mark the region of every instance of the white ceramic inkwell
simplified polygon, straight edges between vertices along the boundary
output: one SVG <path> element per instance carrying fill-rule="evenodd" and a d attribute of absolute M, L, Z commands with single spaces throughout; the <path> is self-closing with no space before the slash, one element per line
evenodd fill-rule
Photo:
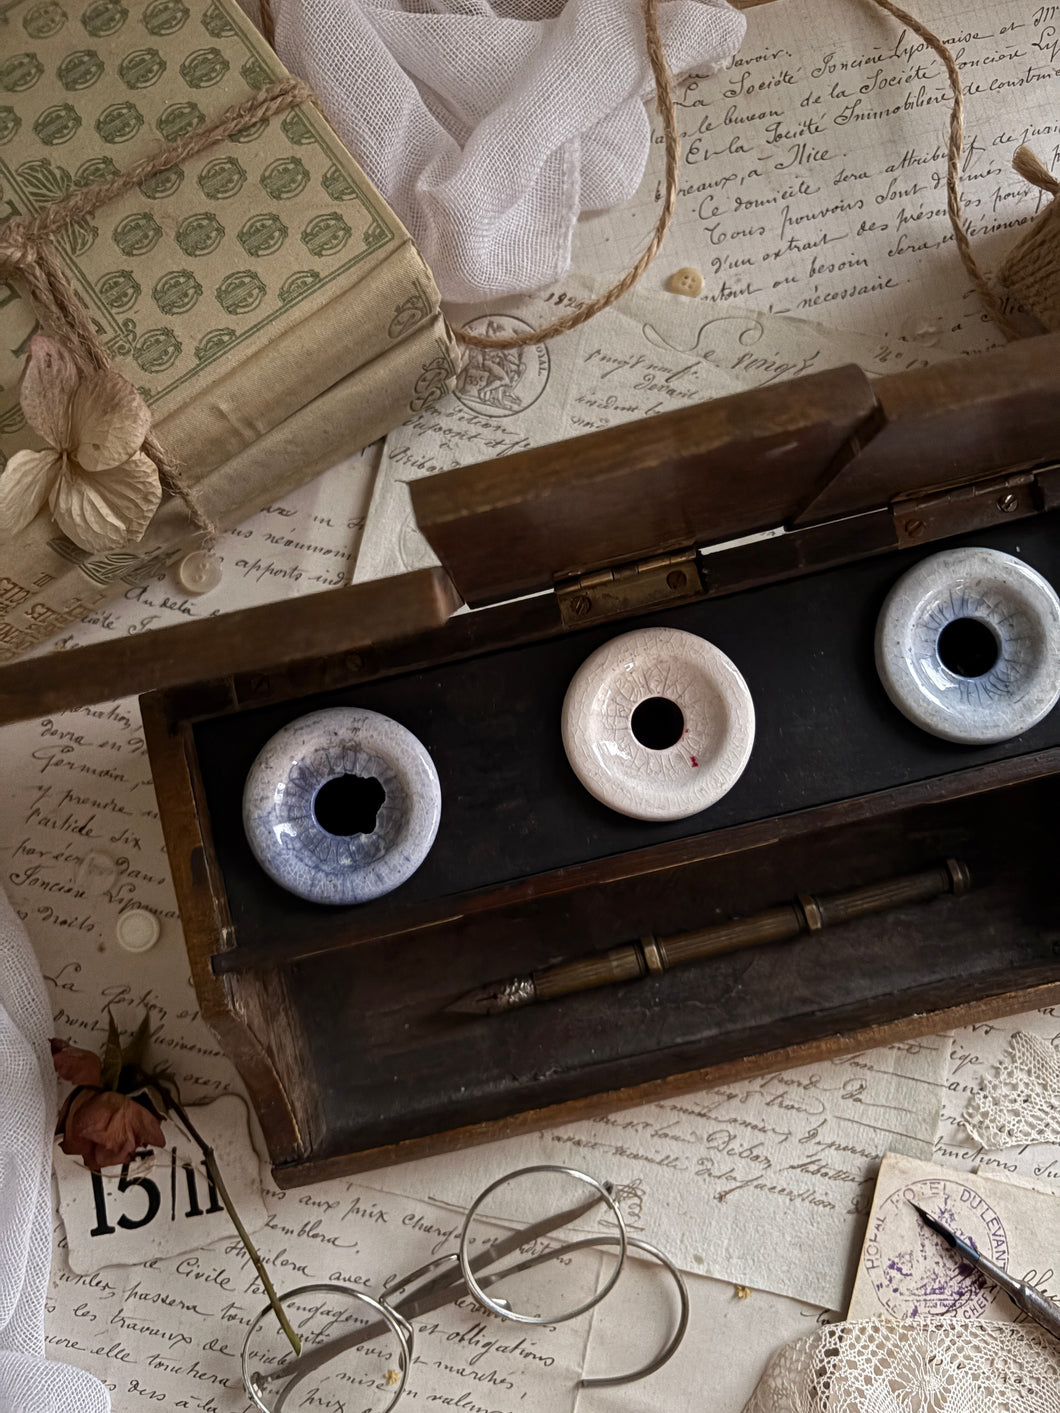
<path fill-rule="evenodd" d="M 748 687 L 734 663 L 714 645 L 700 637 L 677 629 L 662 627 L 631 631 L 604 644 L 582 664 L 568 687 L 562 714 L 562 735 L 567 757 L 578 779 L 595 798 L 617 812 L 642 820 L 659 821 L 683 819 L 707 809 L 730 790 L 743 772 L 752 750 L 755 728 L 754 706 Z"/>
<path fill-rule="evenodd" d="M 243 818 L 247 839 L 258 863 L 282 888 L 311 901 L 339 905 L 363 902 L 393 891 L 416 871 L 434 843 L 441 814 L 441 789 L 432 759 L 420 740 L 399 723 L 380 713 L 357 708 L 333 708 L 312 713 L 293 721 L 269 739 L 251 767 L 243 794 Z"/>
<path fill-rule="evenodd" d="M 990 548 L 972 547 L 945 551 L 920 561 L 893 585 L 878 618 L 875 646 L 877 671 L 893 704 L 921 729 L 943 739 L 969 745 L 995 744 L 1015 738 L 1041 721 L 1060 699 L 1060 598 L 1047 580 L 1017 557 Z"/>

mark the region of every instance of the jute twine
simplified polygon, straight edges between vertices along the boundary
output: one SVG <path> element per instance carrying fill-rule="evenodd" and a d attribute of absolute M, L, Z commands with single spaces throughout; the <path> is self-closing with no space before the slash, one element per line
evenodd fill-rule
<path fill-rule="evenodd" d="M 581 325 L 611 305 L 636 284 L 659 251 L 675 210 L 678 185 L 679 141 L 672 87 L 658 26 L 658 0 L 642 0 L 647 50 L 655 84 L 656 105 L 663 125 L 666 158 L 663 204 L 651 239 L 640 258 L 615 284 L 595 299 L 539 329 L 495 338 L 455 329 L 455 337 L 465 345 L 484 348 L 507 349 L 544 342 Z M 872 0 L 880 8 L 910 28 L 939 56 L 945 68 L 953 94 L 947 157 L 947 209 L 959 256 L 988 313 L 1008 339 L 1020 337 L 1022 332 L 1010 321 L 1001 301 L 975 259 L 964 218 L 960 186 L 960 170 L 964 141 L 964 95 L 960 73 L 953 55 L 942 40 L 922 22 L 889 0 Z M 1053 294 L 1054 317 L 1060 317 L 1060 221 L 1046 227 L 1043 221 L 1031 249 L 1029 236 L 1020 248 L 1024 262 L 1019 273 L 1023 287 L 1031 285 L 1040 302 L 1043 283 L 1050 279 L 1058 285 Z M 1002 272 L 1008 287 L 1031 309 L 1027 291 L 1020 297 L 1013 265 L 1015 251 Z M 271 0 L 261 0 L 263 23 L 273 32 Z M 1021 148 L 1013 165 L 1024 175 L 1029 175 L 1021 164 Z M 1054 193 L 1058 186 L 1037 182 Z M 1035 159 L 1037 174 L 1045 171 Z M 1060 214 L 1060 203 L 1053 209 Z"/>
<path fill-rule="evenodd" d="M 605 292 L 578 309 L 564 315 L 542 328 L 519 334 L 491 337 L 471 333 L 466 330 L 454 330 L 455 337 L 463 344 L 479 348 L 508 349 L 537 344 L 554 338 L 579 326 L 613 304 L 637 283 L 658 253 L 674 213 L 678 188 L 679 142 L 675 109 L 669 73 L 658 25 L 658 0 L 643 0 L 643 16 L 647 50 L 654 80 L 656 104 L 663 125 L 665 149 L 665 176 L 663 201 L 653 233 L 643 253 L 633 266 Z"/>
<path fill-rule="evenodd" d="M 960 166 L 963 152 L 964 130 L 964 96 L 960 73 L 952 54 L 942 40 L 920 21 L 888 0 L 872 0 L 875 4 L 907 26 L 935 52 L 943 63 L 953 92 L 947 160 L 947 209 L 959 255 L 987 311 L 1004 334 L 1010 339 L 1021 337 L 1021 332 L 1009 319 L 998 296 L 982 272 L 974 257 L 964 220 L 960 186 Z"/>
<path fill-rule="evenodd" d="M 1050 330 L 1060 330 L 1060 201 L 1053 199 L 1028 232 L 1010 253 L 999 272 L 999 277 L 1016 298 Z M 1060 196 L 1060 184 L 1030 148 L 1022 145 L 1015 154 L 1013 166 L 1024 179 L 1055 198 Z"/>
<path fill-rule="evenodd" d="M 266 86 L 189 133 L 161 147 L 119 173 L 72 192 L 32 216 L 11 219 L 0 227 L 0 274 L 18 277 L 26 285 L 42 322 L 68 345 L 83 373 L 110 368 L 110 358 L 51 241 L 72 221 L 88 216 L 151 177 L 195 155 L 255 123 L 314 100 L 311 90 L 299 80 L 289 78 Z M 211 543 L 218 533 L 172 459 L 151 433 L 144 443 L 144 451 L 157 465 L 164 488 L 184 501 L 196 530 Z"/>

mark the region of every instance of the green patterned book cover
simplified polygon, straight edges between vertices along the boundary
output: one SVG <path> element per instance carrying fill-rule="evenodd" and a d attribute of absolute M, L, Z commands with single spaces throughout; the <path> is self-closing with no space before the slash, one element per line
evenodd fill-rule
<path fill-rule="evenodd" d="M 234 520 L 410 415 L 430 385 L 439 396 L 456 366 L 432 279 L 404 229 L 311 103 L 233 133 L 64 228 L 52 241 L 116 368 L 139 388 L 152 410 L 156 434 L 223 524 Z M 233 0 L 17 0 L 0 7 L 0 222 L 41 211 L 75 190 L 113 175 L 167 143 L 213 120 L 287 72 Z M 21 651 L 77 615 L 101 597 L 94 577 L 57 572 L 61 563 L 85 569 L 87 557 L 58 536 L 45 511 L 15 547 L 0 544 L 0 655 Z M 19 447 L 40 447 L 18 404 L 18 381 L 38 319 L 17 275 L 0 282 L 0 465 Z M 186 527 L 181 507 L 168 503 L 142 542 L 120 555 L 124 571 L 170 552 Z M 346 444 L 335 445 L 335 406 L 355 395 L 362 403 L 363 441 L 345 417 Z M 4 582 L 28 591 L 41 616 L 30 621 L 25 599 L 5 608 Z M 283 435 L 283 423 L 296 417 L 300 438 Z M 277 463 L 278 445 L 298 464 Z"/>

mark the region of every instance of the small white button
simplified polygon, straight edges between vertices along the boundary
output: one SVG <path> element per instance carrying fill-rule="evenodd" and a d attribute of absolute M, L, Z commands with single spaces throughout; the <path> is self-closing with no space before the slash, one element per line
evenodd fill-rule
<path fill-rule="evenodd" d="M 704 282 L 702 274 L 693 267 L 684 267 L 671 274 L 665 287 L 671 292 L 693 298 L 698 297 L 703 290 Z"/>
<path fill-rule="evenodd" d="M 104 851 L 97 849 L 91 849 L 85 854 L 77 868 L 75 876 L 75 884 L 89 896 L 100 896 L 113 886 L 117 879 L 117 866 L 115 860 Z"/>
<path fill-rule="evenodd" d="M 157 941 L 160 935 L 160 924 L 157 917 L 146 909 L 132 909 L 120 914 L 116 924 L 116 933 L 119 944 L 126 950 L 132 952 L 143 952 L 150 949 Z"/>
<path fill-rule="evenodd" d="M 222 563 L 219 557 L 207 551 L 202 550 L 189 553 L 180 563 L 177 570 L 177 578 L 186 592 L 196 595 L 206 594 L 218 586 L 222 578 Z"/>

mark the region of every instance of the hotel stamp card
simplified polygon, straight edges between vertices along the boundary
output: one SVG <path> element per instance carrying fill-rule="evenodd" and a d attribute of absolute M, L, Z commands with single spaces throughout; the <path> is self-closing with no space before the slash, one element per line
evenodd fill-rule
<path fill-rule="evenodd" d="M 1007 1321 L 1025 1320 L 1008 1298 L 922 1222 L 911 1204 L 915 1203 L 968 1241 L 998 1265 L 1060 1303 L 1060 1195 L 1025 1183 L 962 1172 L 894 1154 L 887 1154 L 881 1166 L 847 1319 L 858 1319 L 887 1314 L 897 1318 L 954 1317 L 969 1321 L 984 1319 Z"/>

